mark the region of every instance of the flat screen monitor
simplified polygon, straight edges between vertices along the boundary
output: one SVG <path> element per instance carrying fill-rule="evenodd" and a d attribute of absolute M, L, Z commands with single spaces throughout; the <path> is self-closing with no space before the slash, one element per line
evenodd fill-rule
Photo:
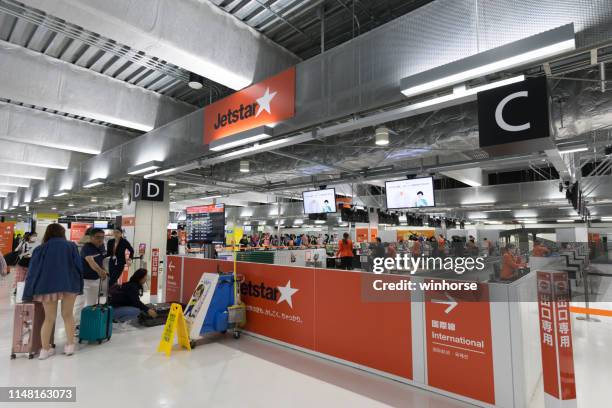
<path fill-rule="evenodd" d="M 95 220 L 93 226 L 94 228 L 107 229 L 108 229 L 108 221 Z"/>
<path fill-rule="evenodd" d="M 223 204 L 208 205 L 186 208 L 186 228 L 188 236 L 188 243 L 194 243 L 221 244 L 224 242 L 225 230 L 225 212 Z"/>
<path fill-rule="evenodd" d="M 386 200 L 388 209 L 422 208 L 425 207 L 435 207 L 433 181 L 433 177 L 423 177 L 425 178 L 406 179 L 394 181 L 388 181 L 385 183 L 386 189 Z"/>
<path fill-rule="evenodd" d="M 336 213 L 335 189 L 330 189 L 303 191 L 303 198 L 304 214 L 330 213 Z"/>

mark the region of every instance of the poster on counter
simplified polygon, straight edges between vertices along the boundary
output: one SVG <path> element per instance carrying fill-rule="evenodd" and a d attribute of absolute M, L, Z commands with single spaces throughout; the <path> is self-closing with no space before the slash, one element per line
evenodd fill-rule
<path fill-rule="evenodd" d="M 182 271 L 183 267 L 182 258 L 175 256 L 168 256 L 167 259 L 165 295 L 165 302 L 177 302 L 181 303 Z"/>
<path fill-rule="evenodd" d="M 7 255 L 12 251 L 14 231 L 14 223 L 2 222 L 4 223 L 0 223 L 0 251 L 3 256 Z"/>
<path fill-rule="evenodd" d="M 200 279 L 188 303 L 185 308 L 184 314 L 188 325 L 190 338 L 192 339 L 196 339 L 200 337 L 200 333 L 218 281 L 219 275 L 215 273 L 204 273 Z"/>
<path fill-rule="evenodd" d="M 491 404 L 495 404 L 491 319 L 488 288 L 487 284 L 479 284 L 477 291 L 439 291 L 431 290 L 425 291 L 427 370 L 428 385 L 463 396 Z M 433 279 L 430 281 L 441 282 Z"/>
<path fill-rule="evenodd" d="M 87 230 L 92 227 L 92 224 L 88 223 L 81 223 L 73 222 L 72 224 L 71 222 L 70 233 L 70 241 L 77 243 L 84 237 Z"/>

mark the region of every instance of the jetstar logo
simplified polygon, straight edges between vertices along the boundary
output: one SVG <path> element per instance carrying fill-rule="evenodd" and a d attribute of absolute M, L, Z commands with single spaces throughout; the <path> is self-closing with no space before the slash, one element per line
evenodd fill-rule
<path fill-rule="evenodd" d="M 248 87 L 229 96 L 205 107 L 204 112 L 204 143 L 209 144 L 214 141 L 233 134 L 252 129 L 259 126 L 270 125 L 295 116 L 295 68 L 291 68 L 263 81 Z"/>
<path fill-rule="evenodd" d="M 257 117 L 265 110 L 268 114 L 272 114 L 270 103 L 277 93 L 277 92 L 270 93 L 270 88 L 267 86 L 265 93 L 252 104 L 246 105 L 240 104 L 240 107 L 236 109 L 228 109 L 225 114 L 218 113 L 216 122 L 213 127 L 217 129 L 237 122 L 241 120 L 247 119 L 254 115 Z"/>
<path fill-rule="evenodd" d="M 285 286 L 281 286 L 271 287 L 266 285 L 262 282 L 255 284 L 250 281 L 242 283 L 240 287 L 241 295 L 245 296 L 261 298 L 274 301 L 278 304 L 285 302 L 293 309 L 293 295 L 300 290 L 292 287 L 290 279 Z"/>

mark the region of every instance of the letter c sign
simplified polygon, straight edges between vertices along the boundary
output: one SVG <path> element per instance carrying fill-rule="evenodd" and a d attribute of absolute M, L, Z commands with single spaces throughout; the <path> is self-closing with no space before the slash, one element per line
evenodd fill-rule
<path fill-rule="evenodd" d="M 514 99 L 523 97 L 528 99 L 528 91 L 520 91 L 511 94 L 502 99 L 497 106 L 495 113 L 495 119 L 498 126 L 502 129 L 511 132 L 518 132 L 526 130 L 531 127 L 530 122 L 525 123 L 520 125 L 514 125 L 508 124 L 505 120 L 503 116 L 503 111 L 507 103 Z"/>
<path fill-rule="evenodd" d="M 550 136 L 551 127 L 549 110 L 550 102 L 546 77 L 542 76 L 479 92 L 477 93 L 479 147 L 491 155 L 512 154 L 531 152 L 538 150 L 544 150 L 554 145 Z"/>

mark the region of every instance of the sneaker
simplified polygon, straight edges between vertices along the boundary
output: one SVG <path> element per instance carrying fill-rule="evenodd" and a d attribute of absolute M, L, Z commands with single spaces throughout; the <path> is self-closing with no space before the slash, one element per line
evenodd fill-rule
<path fill-rule="evenodd" d="M 66 344 L 64 348 L 64 353 L 66 356 L 70 356 L 74 354 L 75 350 L 75 344 Z"/>
<path fill-rule="evenodd" d="M 41 360 L 45 360 L 55 354 L 55 350 L 56 349 L 52 348 L 47 349 L 49 350 L 41 349 L 38 359 Z"/>

